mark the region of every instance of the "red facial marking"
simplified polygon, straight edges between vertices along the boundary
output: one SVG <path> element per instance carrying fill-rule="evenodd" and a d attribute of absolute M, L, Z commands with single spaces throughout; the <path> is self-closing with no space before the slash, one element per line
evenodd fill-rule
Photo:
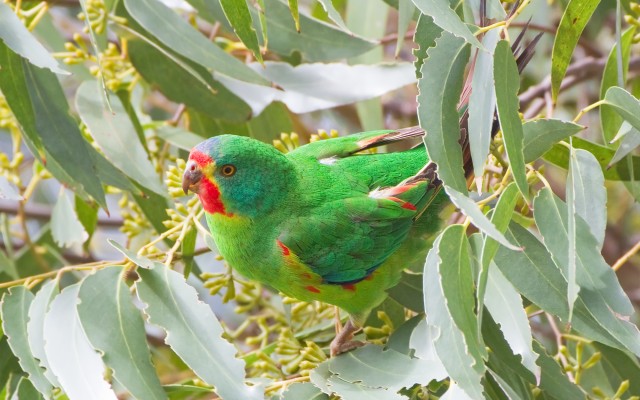
<path fill-rule="evenodd" d="M 412 203 L 406 202 L 402 205 L 402 208 L 407 209 L 414 211 L 416 210 L 416 208 Z"/>
<path fill-rule="evenodd" d="M 345 290 L 356 291 L 356 287 L 355 284 L 351 283 L 347 283 L 349 284 L 345 284 L 341 285 Z"/>
<path fill-rule="evenodd" d="M 190 160 L 194 160 L 200 167 L 202 167 L 212 162 L 212 158 L 209 156 L 201 152 L 197 151 L 192 151 L 189 157 Z"/>
<path fill-rule="evenodd" d="M 283 244 L 280 240 L 277 240 L 277 243 L 278 245 L 281 249 L 282 253 L 284 256 L 288 256 L 290 255 L 290 251 L 288 247 Z"/>
<path fill-rule="evenodd" d="M 231 213 L 227 214 L 223 203 L 220 198 L 220 192 L 217 186 L 207 178 L 203 177 L 200 183 L 200 187 L 198 195 L 205 211 L 211 214 L 219 213 L 230 217 L 234 216 Z"/>
<path fill-rule="evenodd" d="M 316 293 L 320 293 L 320 291 L 317 287 L 313 286 L 309 285 L 311 286 L 306 286 L 305 289 L 311 292 Z"/>

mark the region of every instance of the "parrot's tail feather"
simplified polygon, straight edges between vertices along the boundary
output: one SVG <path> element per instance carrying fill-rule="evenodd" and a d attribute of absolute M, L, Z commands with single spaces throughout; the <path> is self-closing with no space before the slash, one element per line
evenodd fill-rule
<path fill-rule="evenodd" d="M 358 144 L 358 149 L 351 152 L 351 154 L 377 147 L 387 144 L 413 138 L 422 137 L 425 133 L 423 129 L 418 126 L 400 129 L 392 132 L 383 134 L 359 141 Z"/>

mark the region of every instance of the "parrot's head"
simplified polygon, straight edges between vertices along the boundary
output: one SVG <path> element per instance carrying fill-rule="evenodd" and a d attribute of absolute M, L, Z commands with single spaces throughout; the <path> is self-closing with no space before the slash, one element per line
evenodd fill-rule
<path fill-rule="evenodd" d="M 183 177 L 182 185 L 185 195 L 190 190 L 198 195 L 205 211 L 211 214 L 220 214 L 228 216 L 238 215 L 252 218 L 266 214 L 273 210 L 286 196 L 295 183 L 296 175 L 293 166 L 283 154 L 271 146 L 251 138 L 232 135 L 220 135 L 208 139 L 196 146 L 191 150 Z"/>

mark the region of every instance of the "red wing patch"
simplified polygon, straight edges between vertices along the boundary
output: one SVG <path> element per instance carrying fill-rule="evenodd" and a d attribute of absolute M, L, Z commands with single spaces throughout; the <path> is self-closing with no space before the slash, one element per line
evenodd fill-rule
<path fill-rule="evenodd" d="M 288 247 L 283 244 L 280 240 L 277 240 L 277 243 L 278 245 L 281 249 L 282 253 L 284 256 L 288 256 L 290 255 L 290 251 Z"/>
<path fill-rule="evenodd" d="M 355 284 L 351 283 L 347 283 L 349 284 L 343 284 L 341 285 L 345 290 L 356 291 L 356 287 Z"/>
<path fill-rule="evenodd" d="M 310 286 L 306 286 L 305 289 L 313 293 L 320 293 L 320 291 L 317 287 L 309 285 Z"/>

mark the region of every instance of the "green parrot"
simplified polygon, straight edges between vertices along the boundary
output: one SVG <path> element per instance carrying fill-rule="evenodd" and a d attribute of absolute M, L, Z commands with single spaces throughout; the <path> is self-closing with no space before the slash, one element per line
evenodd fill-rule
<path fill-rule="evenodd" d="M 335 305 L 348 312 L 350 318 L 330 345 L 332 356 L 351 349 L 361 344 L 353 340 L 353 334 L 361 328 L 369 313 L 387 297 L 386 291 L 398 283 L 402 270 L 415 260 L 422 263 L 429 244 L 428 237 L 439 227 L 440 219 L 437 215 L 446 199 L 435 173 L 435 164 L 428 162 L 424 144 L 405 151 L 374 154 L 363 151 L 390 143 L 420 137 L 425 133 L 419 127 L 401 130 L 367 132 L 310 143 L 284 155 L 272 146 L 247 137 L 227 135 L 213 137 L 192 148 L 183 177 L 183 190 L 197 193 L 205 211 L 209 228 L 220 253 L 233 268 L 246 277 L 266 284 L 291 297 L 306 301 L 316 300 Z"/>

